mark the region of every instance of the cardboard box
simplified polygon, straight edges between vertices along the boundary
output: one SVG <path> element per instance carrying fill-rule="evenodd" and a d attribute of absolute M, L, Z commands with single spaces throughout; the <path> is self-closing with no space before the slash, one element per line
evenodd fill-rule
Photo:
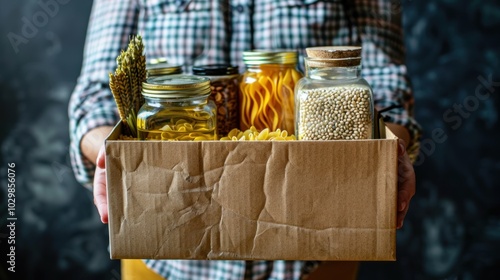
<path fill-rule="evenodd" d="M 397 156 L 398 139 L 386 128 L 387 140 L 335 141 L 249 141 L 245 142 L 217 141 L 193 142 L 127 141 L 117 140 L 121 128 L 118 124 L 106 141 L 106 157 L 111 258 L 187 259 L 296 260 L 395 260 L 396 244 Z"/>

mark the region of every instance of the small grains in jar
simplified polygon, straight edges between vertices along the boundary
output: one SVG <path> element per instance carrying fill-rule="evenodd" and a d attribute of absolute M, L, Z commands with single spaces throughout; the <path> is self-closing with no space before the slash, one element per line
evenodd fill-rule
<path fill-rule="evenodd" d="M 214 101 L 217 107 L 217 119 L 218 135 L 226 135 L 233 129 L 239 127 L 239 105 L 238 101 L 239 91 L 239 80 L 238 67 L 224 64 L 215 64 L 213 65 L 193 66 L 193 75 L 202 76 L 210 79 L 211 83 L 211 94 L 209 98 Z"/>
<path fill-rule="evenodd" d="M 306 49 L 308 56 L 305 60 L 306 70 L 306 77 L 302 78 L 297 85 L 295 92 L 296 96 L 296 134 L 299 140 L 344 140 L 367 139 L 373 138 L 374 127 L 373 96 L 371 87 L 361 76 L 361 47 L 316 47 Z"/>
<path fill-rule="evenodd" d="M 167 76 L 149 77 L 143 84 L 142 93 L 145 99 L 145 103 L 140 109 L 137 116 L 137 122 L 138 138 L 141 140 L 217 140 L 216 119 L 216 108 L 214 102 L 208 99 L 211 92 L 210 87 L 210 80 L 206 78 L 189 75 L 171 75 Z"/>

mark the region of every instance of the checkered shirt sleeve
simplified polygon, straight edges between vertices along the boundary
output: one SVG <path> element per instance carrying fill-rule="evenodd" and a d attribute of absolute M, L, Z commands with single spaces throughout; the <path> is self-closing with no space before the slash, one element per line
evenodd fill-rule
<path fill-rule="evenodd" d="M 107 125 L 113 126 L 119 119 L 115 103 L 109 88 L 109 81 L 108 74 L 113 71 L 116 66 L 115 59 L 121 50 L 126 48 L 129 40 L 129 36 L 136 33 L 136 27 L 138 11 L 135 1 L 108 0 L 108 1 L 99 0 L 94 2 L 87 34 L 87 38 L 84 53 L 83 67 L 75 89 L 70 99 L 69 107 L 70 125 L 70 151 L 71 163 L 77 180 L 86 187 L 91 188 L 95 166 L 83 156 L 80 146 L 81 139 L 86 133 L 95 128 Z M 101 145 L 104 143 L 95 143 L 95 145 Z"/>
<path fill-rule="evenodd" d="M 355 22 L 356 27 L 353 35 L 358 37 L 363 47 L 362 58 L 362 75 L 369 83 L 373 89 L 376 108 L 380 110 L 391 107 L 395 108 L 383 113 L 384 121 L 405 126 L 410 134 L 410 140 L 408 152 L 413 161 L 418 154 L 418 146 L 421 130 L 413 115 L 414 98 L 404 61 L 405 53 L 401 20 L 401 5 L 398 1 L 368 0 L 356 0 L 351 15 Z"/>

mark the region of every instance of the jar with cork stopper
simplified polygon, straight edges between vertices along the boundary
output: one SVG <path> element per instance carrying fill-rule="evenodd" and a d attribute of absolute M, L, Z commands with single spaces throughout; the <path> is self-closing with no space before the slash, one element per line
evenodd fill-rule
<path fill-rule="evenodd" d="M 307 57 L 305 59 L 306 76 L 299 81 L 295 89 L 296 107 L 296 135 L 299 140 L 346 140 L 369 139 L 374 138 L 374 110 L 372 89 L 366 80 L 361 77 L 361 47 L 355 46 L 341 46 L 337 47 L 318 47 L 306 48 Z"/>

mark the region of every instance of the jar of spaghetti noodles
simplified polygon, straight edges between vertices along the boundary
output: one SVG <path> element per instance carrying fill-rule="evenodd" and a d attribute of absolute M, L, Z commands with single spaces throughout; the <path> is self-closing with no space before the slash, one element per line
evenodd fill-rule
<path fill-rule="evenodd" d="M 213 101 L 207 99 L 211 95 L 210 80 L 207 78 L 188 75 L 170 75 L 166 76 L 149 77 L 142 85 L 142 95 L 144 96 L 145 102 L 138 112 L 137 121 L 138 138 L 141 140 L 182 140 L 186 141 L 193 140 L 217 140 L 217 130 L 216 107 Z"/>
<path fill-rule="evenodd" d="M 243 59 L 247 68 L 240 83 L 240 129 L 246 130 L 253 126 L 258 130 L 262 130 L 268 128 L 272 131 L 279 129 L 286 130 L 290 133 L 294 133 L 294 90 L 296 82 L 303 76 L 296 68 L 298 56 L 297 52 L 293 51 L 267 51 L 255 50 L 243 52 Z"/>

